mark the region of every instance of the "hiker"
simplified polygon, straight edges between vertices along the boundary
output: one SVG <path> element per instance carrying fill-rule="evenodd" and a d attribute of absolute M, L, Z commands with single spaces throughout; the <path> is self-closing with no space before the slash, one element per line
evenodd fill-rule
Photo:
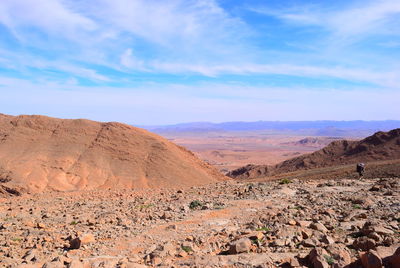
<path fill-rule="evenodd" d="M 357 171 L 361 179 L 362 176 L 363 177 L 365 170 L 365 164 L 363 163 L 358 163 L 356 167 L 356 171 Z"/>

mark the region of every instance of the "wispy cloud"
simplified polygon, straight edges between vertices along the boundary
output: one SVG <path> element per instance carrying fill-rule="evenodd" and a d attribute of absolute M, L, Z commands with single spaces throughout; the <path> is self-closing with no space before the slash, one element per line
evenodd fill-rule
<path fill-rule="evenodd" d="M 121 65 L 127 68 L 138 70 L 145 70 L 144 65 L 144 61 L 142 60 L 137 59 L 133 54 L 133 52 L 131 48 L 128 48 L 122 53 L 120 57 L 120 61 Z"/>
<path fill-rule="evenodd" d="M 46 33 L 52 35 L 62 35 L 63 37 L 76 38 L 78 33 L 84 31 L 94 31 L 97 27 L 96 23 L 90 19 L 74 11 L 60 1 L 54 0 L 3 0 L 0 5 L 0 22 L 8 27 L 12 33 L 14 33 L 19 40 L 28 41 L 25 37 L 26 30 L 30 30 L 36 28 L 43 30 Z"/>
<path fill-rule="evenodd" d="M 327 67 L 287 64 L 259 64 L 243 63 L 239 65 L 204 65 L 165 63 L 153 63 L 151 66 L 155 72 L 176 73 L 198 73 L 206 76 L 215 77 L 219 75 L 226 74 L 247 75 L 258 74 L 271 75 L 271 74 L 306 77 L 312 78 L 327 77 L 354 81 L 363 82 L 385 86 L 392 86 L 400 84 L 400 77 L 398 74 L 397 70 L 389 72 L 379 72 L 371 70 L 351 68 L 333 67 Z"/>
<path fill-rule="evenodd" d="M 346 6 L 342 6 L 333 9 L 332 5 L 328 6 L 318 5 L 296 6 L 287 7 L 286 9 L 277 10 L 264 7 L 258 8 L 249 8 L 251 11 L 267 15 L 276 17 L 283 20 L 301 25 L 312 25 L 322 27 L 331 32 L 337 38 L 356 38 L 364 37 L 371 34 L 387 34 L 400 33 L 398 26 L 400 10 L 400 2 L 396 0 L 379 0 L 377 1 L 359 1 L 353 2 L 349 1 Z"/>
<path fill-rule="evenodd" d="M 31 67 L 32 60 L 22 60 L 26 57 L 30 58 L 35 62 L 46 62 L 53 61 L 56 56 L 56 63 L 68 63 L 66 67 L 62 65 L 52 67 L 64 71 L 82 69 L 80 73 L 96 80 L 107 80 L 89 68 L 80 66 L 72 69 L 71 65 L 93 64 L 100 65 L 120 71 L 138 70 L 145 71 L 144 66 L 156 60 L 186 62 L 212 62 L 229 61 L 239 54 L 244 55 L 248 45 L 240 41 L 247 35 L 246 24 L 239 18 L 232 17 L 213 0 L 177 0 L 173 1 L 115 0 L 99 0 L 94 5 L 92 1 L 52 0 L 5 0 L 0 3 L 0 22 L 24 45 L 31 50 L 22 49 L 11 53 L 5 53 L 13 61 L 17 57 L 19 67 Z M 36 50 L 33 54 L 32 49 Z"/>

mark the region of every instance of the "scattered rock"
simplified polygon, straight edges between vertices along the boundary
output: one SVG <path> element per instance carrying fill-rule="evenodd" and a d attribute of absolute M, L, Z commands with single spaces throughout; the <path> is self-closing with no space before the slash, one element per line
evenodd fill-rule
<path fill-rule="evenodd" d="M 367 251 L 373 249 L 375 249 L 376 245 L 375 240 L 372 239 L 367 237 L 360 237 L 356 239 L 355 239 L 353 243 L 353 247 L 358 250 Z"/>
<path fill-rule="evenodd" d="M 251 240 L 247 238 L 242 238 L 230 244 L 229 253 L 230 254 L 235 254 L 246 253 L 250 252 L 252 243 L 251 244 Z"/>
<path fill-rule="evenodd" d="M 361 255 L 361 259 L 360 257 L 363 266 L 365 267 L 363 268 L 382 268 L 383 266 L 382 260 L 376 251 L 370 250 L 369 252 L 363 253 Z"/>
<path fill-rule="evenodd" d="M 70 240 L 69 243 L 69 249 L 79 249 L 81 246 L 81 242 L 80 238 L 74 238 Z"/>

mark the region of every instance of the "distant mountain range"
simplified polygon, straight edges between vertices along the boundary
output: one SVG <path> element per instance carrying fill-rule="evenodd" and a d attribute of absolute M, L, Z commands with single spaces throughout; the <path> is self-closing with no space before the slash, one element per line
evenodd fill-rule
<path fill-rule="evenodd" d="M 360 120 L 354 121 L 333 121 L 327 120 L 325 121 L 267 121 L 245 122 L 227 122 L 221 123 L 199 122 L 177 124 L 173 125 L 157 126 L 141 126 L 144 128 L 157 133 L 162 134 L 185 132 L 218 132 L 241 131 L 266 131 L 289 132 L 295 132 L 301 134 L 320 136 L 361 136 L 370 135 L 375 132 L 380 131 L 386 131 L 400 127 L 400 120 L 364 121 Z"/>

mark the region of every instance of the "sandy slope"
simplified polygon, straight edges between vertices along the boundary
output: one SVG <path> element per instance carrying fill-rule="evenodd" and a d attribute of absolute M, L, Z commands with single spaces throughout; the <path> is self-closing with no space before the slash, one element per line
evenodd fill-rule
<path fill-rule="evenodd" d="M 103 123 L 80 119 L 76 120 L 67 120 L 38 116 L 16 116 L 0 115 L 0 183 L 4 186 L 20 187 L 32 192 L 41 192 L 47 190 L 67 191 L 87 189 L 128 188 L 155 188 L 200 185 L 224 179 L 217 171 L 197 158 L 190 152 L 157 135 L 141 129 L 115 122 Z"/>

